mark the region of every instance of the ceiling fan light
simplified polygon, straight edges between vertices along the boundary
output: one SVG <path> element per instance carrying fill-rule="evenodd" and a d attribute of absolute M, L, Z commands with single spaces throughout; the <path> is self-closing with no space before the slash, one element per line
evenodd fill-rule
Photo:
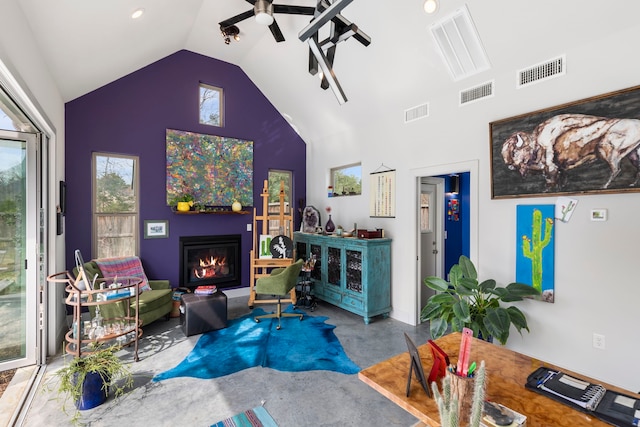
<path fill-rule="evenodd" d="M 265 0 L 256 0 L 254 8 L 254 13 L 256 22 L 262 25 L 270 25 L 274 22 L 273 13 L 273 4 Z"/>
<path fill-rule="evenodd" d="M 425 12 L 431 14 L 435 13 L 438 9 L 439 4 L 437 0 L 425 0 L 424 4 L 424 8 Z"/>

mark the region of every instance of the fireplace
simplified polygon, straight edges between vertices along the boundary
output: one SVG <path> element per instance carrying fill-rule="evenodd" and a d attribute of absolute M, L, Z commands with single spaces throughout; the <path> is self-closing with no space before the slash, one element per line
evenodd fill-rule
<path fill-rule="evenodd" d="M 203 285 L 215 285 L 220 289 L 241 286 L 240 249 L 241 235 L 213 235 L 211 236 L 186 236 L 180 237 L 180 286 L 192 288 Z"/>

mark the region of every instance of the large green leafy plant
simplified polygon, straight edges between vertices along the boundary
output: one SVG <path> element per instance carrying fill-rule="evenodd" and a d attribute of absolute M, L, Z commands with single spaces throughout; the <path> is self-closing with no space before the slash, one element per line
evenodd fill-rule
<path fill-rule="evenodd" d="M 475 336 L 480 336 L 486 340 L 491 336 L 504 345 L 508 339 L 511 325 L 521 334 L 523 329 L 529 331 L 525 315 L 516 306 L 503 307 L 500 303 L 519 301 L 528 296 L 539 295 L 539 291 L 528 285 L 513 282 L 505 287 L 498 287 L 492 278 L 479 283 L 475 266 L 469 258 L 463 255 L 459 259 L 458 264 L 453 265 L 449 273 L 449 281 L 433 276 L 427 277 L 424 281 L 424 285 L 439 292 L 430 297 L 421 312 L 421 321 L 430 320 L 430 332 L 433 340 L 443 336 L 449 327 L 454 331 L 460 331 L 465 327 L 472 329 Z"/>

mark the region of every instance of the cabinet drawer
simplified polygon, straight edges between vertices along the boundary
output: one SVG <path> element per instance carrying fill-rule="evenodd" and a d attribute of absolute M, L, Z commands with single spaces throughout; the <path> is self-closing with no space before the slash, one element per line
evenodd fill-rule
<path fill-rule="evenodd" d="M 325 286 L 322 292 L 323 296 L 328 300 L 338 303 L 342 302 L 342 294 L 339 292 L 334 291 L 329 287 L 331 286 Z"/>
<path fill-rule="evenodd" d="M 359 310 L 363 310 L 364 306 L 364 304 L 363 300 L 354 298 L 348 296 L 344 296 L 343 299 L 343 305 L 358 309 Z"/>

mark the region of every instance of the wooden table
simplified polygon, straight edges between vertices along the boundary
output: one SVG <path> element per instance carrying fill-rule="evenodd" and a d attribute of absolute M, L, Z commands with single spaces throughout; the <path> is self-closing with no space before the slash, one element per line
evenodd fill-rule
<path fill-rule="evenodd" d="M 504 405 L 527 416 L 527 427 L 575 427 L 584 426 L 597 427 L 611 425 L 544 396 L 524 388 L 527 376 L 540 366 L 546 366 L 589 381 L 601 384 L 607 388 L 627 394 L 634 395 L 633 393 L 532 358 L 500 346 L 488 343 L 474 338 L 472 343 L 470 360 L 479 363 L 484 359 L 488 375 L 486 393 L 487 399 Z M 428 426 L 433 427 L 440 427 L 437 407 L 433 399 L 428 397 L 415 377 L 411 381 L 410 397 L 406 397 L 406 385 L 410 364 L 409 352 L 405 352 L 361 371 L 358 375 L 361 380 L 410 413 Z M 461 338 L 461 333 L 452 333 L 435 341 L 449 357 L 451 363 L 456 364 Z M 418 347 L 425 375 L 429 375 L 433 361 L 428 345 L 424 344 Z"/>

